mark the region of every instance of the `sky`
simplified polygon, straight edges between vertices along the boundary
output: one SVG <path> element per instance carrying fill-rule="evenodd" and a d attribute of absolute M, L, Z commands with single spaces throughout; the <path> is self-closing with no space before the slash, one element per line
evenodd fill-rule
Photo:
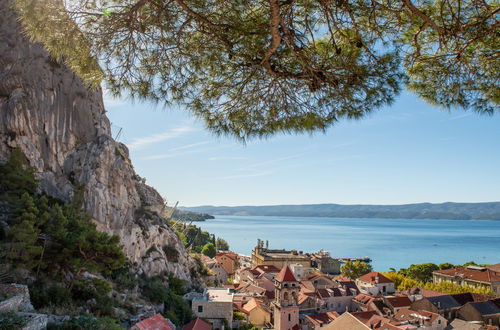
<path fill-rule="evenodd" d="M 240 205 L 308 204 L 327 203 L 352 204 L 400 204 L 424 202 L 475 202 L 500 201 L 500 115 L 488 116 L 457 110 L 450 112 L 427 104 L 408 92 L 404 92 L 392 106 L 378 110 L 361 120 L 341 121 L 323 133 L 295 135 L 279 135 L 263 140 L 253 140 L 244 145 L 230 137 L 218 137 L 204 129 L 203 123 L 191 117 L 184 109 L 176 107 L 164 109 L 155 105 L 104 96 L 107 114 L 111 121 L 114 137 L 122 129 L 117 139 L 128 146 L 133 164 L 138 174 L 147 179 L 146 183 L 156 188 L 171 206 L 178 200 L 180 206 L 217 205 L 235 206 Z"/>

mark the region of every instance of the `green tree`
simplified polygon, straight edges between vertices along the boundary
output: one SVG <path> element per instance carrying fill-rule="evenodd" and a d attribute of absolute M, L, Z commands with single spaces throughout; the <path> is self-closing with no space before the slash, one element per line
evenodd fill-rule
<path fill-rule="evenodd" d="M 439 270 L 439 268 L 436 264 L 430 263 L 424 263 L 422 264 L 414 264 L 410 265 L 407 269 L 401 269 L 400 272 L 402 274 L 417 281 L 423 282 L 427 282 L 432 281 L 432 275 L 433 271 Z"/>
<path fill-rule="evenodd" d="M 26 192 L 22 195 L 21 202 L 21 208 L 18 215 L 15 217 L 14 222 L 6 231 L 6 242 L 4 245 L 4 258 L 17 266 L 29 269 L 33 269 L 40 262 L 38 258 L 41 254 L 42 248 L 38 243 L 40 231 L 37 225 L 37 219 L 38 211 L 31 196 Z"/>
<path fill-rule="evenodd" d="M 35 193 L 38 183 L 35 174 L 35 170 L 29 166 L 28 162 L 24 154 L 18 147 L 12 150 L 10 157 L 6 163 L 0 166 L 0 195 L 5 194 L 12 196 L 22 197 L 23 193 L 27 193 L 31 195 Z"/>
<path fill-rule="evenodd" d="M 369 264 L 358 260 L 354 262 L 351 261 L 347 261 L 341 268 L 341 274 L 348 277 L 352 279 L 355 279 L 372 271 L 372 266 Z"/>
<path fill-rule="evenodd" d="M 221 238 L 217 238 L 216 241 L 216 245 L 218 250 L 227 251 L 229 250 L 229 245 L 227 241 Z"/>
<path fill-rule="evenodd" d="M 498 79 L 498 2 L 491 0 L 479 1 L 373 0 L 336 1 L 174 0 L 166 3 L 161 0 L 129 0 L 108 2 L 108 7 L 102 7 L 103 3 L 90 0 L 64 2 L 60 0 L 15 0 L 14 2 L 29 35 L 42 43 L 55 58 L 62 59 L 83 78 L 97 86 L 105 79 L 107 87 L 117 94 L 121 93 L 168 104 L 173 102 L 183 104 L 196 116 L 204 120 L 207 128 L 217 133 L 228 133 L 242 139 L 265 136 L 278 132 L 298 132 L 323 130 L 342 119 L 359 118 L 394 101 L 404 83 L 413 91 L 430 103 L 450 108 L 462 108 L 490 114 L 498 110 L 500 99 Z"/>
<path fill-rule="evenodd" d="M 213 258 L 215 257 L 217 252 L 213 243 L 206 243 L 208 244 L 204 245 L 201 251 L 201 253 L 211 258 Z"/>
<path fill-rule="evenodd" d="M 443 263 L 438 265 L 439 269 L 439 270 L 443 270 L 450 269 L 455 267 L 456 266 L 450 263 Z"/>

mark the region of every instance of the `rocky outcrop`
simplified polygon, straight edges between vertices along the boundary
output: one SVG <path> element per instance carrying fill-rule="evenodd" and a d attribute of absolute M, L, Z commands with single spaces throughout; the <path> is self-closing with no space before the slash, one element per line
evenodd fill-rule
<path fill-rule="evenodd" d="M 0 162 L 5 161 L 13 148 L 20 147 L 36 170 L 40 179 L 40 189 L 50 195 L 66 201 L 71 200 L 75 185 L 81 183 L 86 185 L 85 207 L 95 220 L 99 229 L 120 236 L 126 255 L 139 270 L 151 275 L 169 272 L 191 283 L 191 270 L 195 267 L 178 238 L 166 224 L 160 213 L 163 207 L 163 199 L 154 189 L 142 183 L 133 169 L 126 146 L 112 139 L 109 121 L 105 113 L 101 90 L 90 90 L 71 70 L 51 59 L 41 46 L 30 41 L 22 35 L 14 12 L 10 9 L 8 0 L 0 0 Z M 165 254 L 165 246 L 169 250 L 176 249 L 178 254 L 175 262 Z"/>

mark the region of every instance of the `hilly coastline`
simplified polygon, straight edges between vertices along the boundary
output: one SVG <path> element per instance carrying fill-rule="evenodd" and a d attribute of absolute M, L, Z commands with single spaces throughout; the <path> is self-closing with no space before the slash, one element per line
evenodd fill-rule
<path fill-rule="evenodd" d="M 301 217 L 327 217 L 350 218 L 389 218 L 412 219 L 437 219 L 460 220 L 500 220 L 500 202 L 470 203 L 459 203 L 448 202 L 444 203 L 422 203 L 399 205 L 352 205 L 328 204 L 284 205 L 256 206 L 202 206 L 183 208 L 192 211 L 216 215 L 253 216 L 278 216 Z"/>

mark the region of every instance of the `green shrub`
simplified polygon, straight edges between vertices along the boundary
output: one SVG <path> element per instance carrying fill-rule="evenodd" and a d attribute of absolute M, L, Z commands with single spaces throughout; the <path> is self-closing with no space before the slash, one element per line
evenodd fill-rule
<path fill-rule="evenodd" d="M 70 290 L 62 286 L 58 285 L 53 285 L 47 288 L 45 284 L 41 282 L 35 282 L 33 285 L 29 286 L 30 296 L 33 306 L 37 309 L 54 306 L 67 307 L 72 305 L 72 294 Z"/>
<path fill-rule="evenodd" d="M 8 313 L 1 313 L 0 316 L 0 330 L 8 330 L 21 329 L 28 324 L 28 319 L 25 317 L 12 312 Z"/>
<path fill-rule="evenodd" d="M 52 323 L 47 326 L 47 330 L 105 330 L 120 330 L 124 329 L 115 319 L 107 317 L 97 318 L 87 315 L 83 316 L 79 316 L 72 319 L 61 324 L 54 324 Z"/>
<path fill-rule="evenodd" d="M 160 303 L 168 299 L 168 290 L 166 286 L 159 277 L 143 277 L 141 280 L 141 290 L 143 295 L 152 302 L 156 303 Z"/>

